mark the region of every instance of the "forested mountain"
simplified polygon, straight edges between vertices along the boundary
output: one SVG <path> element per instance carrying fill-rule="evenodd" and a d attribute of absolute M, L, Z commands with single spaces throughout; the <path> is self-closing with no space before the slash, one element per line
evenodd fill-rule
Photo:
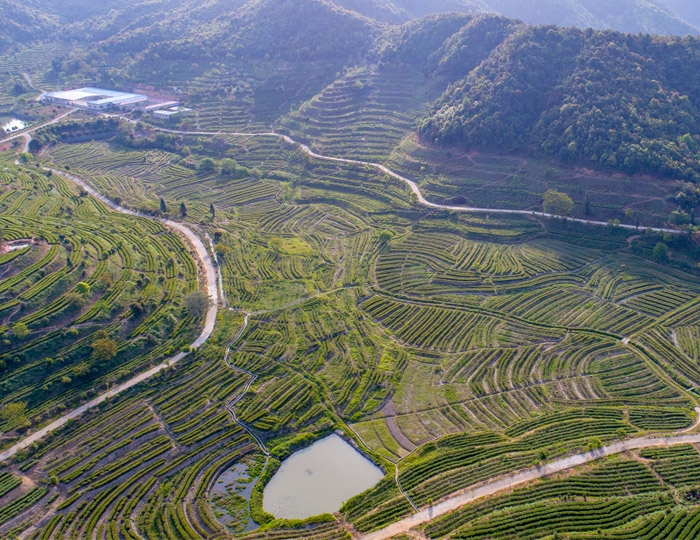
<path fill-rule="evenodd" d="M 700 40 L 693 38 L 663 38 L 603 31 L 517 26 L 497 18 L 489 18 L 478 24 L 472 19 L 462 30 L 445 37 L 445 41 L 430 58 L 434 66 L 447 65 L 455 51 L 473 52 L 474 31 L 494 37 L 508 34 L 477 67 L 470 69 L 479 58 L 478 54 L 470 61 L 452 62 L 451 75 L 463 64 L 464 76 L 449 88 L 420 127 L 421 135 L 438 142 L 506 152 L 532 152 L 558 156 L 565 160 L 581 160 L 630 172 L 651 172 L 697 180 L 699 168 L 697 151 L 700 140 Z M 403 48 L 411 49 L 410 39 L 404 39 Z M 429 29 L 435 25 L 435 20 L 422 23 Z"/>
<path fill-rule="evenodd" d="M 29 42 L 41 38 L 44 33 L 57 30 L 58 22 L 57 18 L 12 0 L 8 0 L 0 3 L 0 45 L 7 46 L 17 42 Z"/>
<path fill-rule="evenodd" d="M 65 2 L 33 0 L 21 3 L 11 0 L 6 0 L 0 7 L 0 40 L 8 44 L 36 39 L 46 39 L 48 33 L 82 42 L 131 40 L 137 47 L 147 38 L 153 41 L 167 41 L 193 33 L 209 34 L 207 26 L 220 19 L 235 18 L 240 7 L 247 11 L 265 8 L 265 3 L 254 0 L 134 0 L 95 2 L 84 0 L 69 0 Z M 527 23 L 615 29 L 621 31 L 677 35 L 700 34 L 700 11 L 695 3 L 688 0 L 617 0 L 613 9 L 605 0 L 448 0 L 323 0 L 320 4 L 342 8 L 383 23 L 399 24 L 430 14 L 457 12 L 471 14 L 489 12 L 520 19 Z M 282 2 L 279 7 L 280 14 L 293 7 L 295 13 L 304 12 L 305 2 Z"/>
<path fill-rule="evenodd" d="M 387 22 L 393 24 L 402 24 L 413 17 L 409 12 L 393 3 L 391 0 L 333 0 L 336 5 L 374 19 L 378 21 Z"/>
<path fill-rule="evenodd" d="M 698 11 L 697 3 L 686 0 L 617 0 L 612 4 L 605 0 L 433 0 L 393 0 L 393 5 L 407 18 L 417 18 L 430 14 L 449 12 L 473 13 L 490 12 L 513 18 L 517 18 L 531 24 L 553 24 L 583 28 L 612 29 L 627 32 L 635 32 L 676 35 L 700 34 L 700 15 Z M 347 6 L 379 19 L 393 21 L 387 18 L 382 18 L 381 11 L 375 6 L 382 5 L 386 9 L 388 0 L 378 0 L 374 3 L 367 0 L 337 0 Z"/>
<path fill-rule="evenodd" d="M 660 5 L 668 8 L 681 17 L 689 23 L 694 25 L 700 28 L 700 4 L 695 0 L 656 0 L 656 3 Z"/>
<path fill-rule="evenodd" d="M 583 28 L 613 29 L 626 32 L 637 32 L 676 35 L 699 34 L 700 30 L 682 19 L 667 9 L 648 0 L 617 0 L 613 3 L 605 0 L 535 0 L 528 2 L 516 0 L 487 0 L 489 7 L 505 16 L 519 18 L 531 24 L 553 24 Z"/>
<path fill-rule="evenodd" d="M 202 55 L 210 55 L 214 57 L 228 56 L 252 58 L 268 55 L 289 60 L 341 59 L 346 62 L 350 56 L 364 53 L 371 45 L 379 30 L 376 22 L 322 0 L 299 0 L 292 3 L 285 0 L 252 0 L 234 12 L 221 13 L 205 27 L 197 26 L 180 40 L 152 48 L 164 59 L 173 58 L 181 59 L 189 57 L 196 58 Z"/>
<path fill-rule="evenodd" d="M 499 45 L 516 31 L 526 27 L 519 21 L 495 15 L 484 15 L 474 16 L 455 14 L 429 16 L 420 20 L 410 22 L 398 28 L 389 30 L 377 43 L 375 52 L 378 56 L 380 62 L 388 64 L 404 63 L 420 67 L 424 73 L 447 77 L 450 81 L 461 78 L 463 74 L 475 68 Z"/>

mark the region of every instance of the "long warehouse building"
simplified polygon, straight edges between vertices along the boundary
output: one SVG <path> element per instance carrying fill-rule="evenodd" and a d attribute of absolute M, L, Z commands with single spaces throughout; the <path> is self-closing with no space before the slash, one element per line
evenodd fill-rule
<path fill-rule="evenodd" d="M 40 101 L 63 106 L 81 108 L 94 111 L 103 111 L 111 109 L 133 109 L 145 105 L 149 98 L 145 95 L 116 91 L 102 89 L 98 88 L 87 87 L 78 89 L 45 93 L 40 97 Z"/>

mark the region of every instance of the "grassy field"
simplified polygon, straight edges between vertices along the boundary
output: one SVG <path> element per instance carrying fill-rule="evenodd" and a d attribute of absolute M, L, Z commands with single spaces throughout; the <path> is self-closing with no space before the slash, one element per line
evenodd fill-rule
<path fill-rule="evenodd" d="M 603 221 L 618 219 L 623 223 L 634 225 L 640 222 L 648 226 L 660 226 L 666 221 L 670 212 L 678 208 L 673 202 L 674 184 L 666 179 L 643 176 L 632 176 L 588 169 L 583 166 L 567 167 L 554 161 L 549 162 L 524 156 L 512 156 L 475 152 L 466 153 L 457 149 L 444 149 L 432 146 L 410 134 L 393 149 L 388 162 L 394 169 L 416 180 L 428 198 L 434 201 L 450 201 L 464 205 L 489 208 L 541 209 L 542 195 L 550 188 L 567 193 L 576 204 L 572 216 Z"/>

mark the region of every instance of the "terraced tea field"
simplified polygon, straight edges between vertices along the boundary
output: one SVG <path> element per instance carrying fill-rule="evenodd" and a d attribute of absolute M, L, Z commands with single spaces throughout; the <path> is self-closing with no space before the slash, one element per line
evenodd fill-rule
<path fill-rule="evenodd" d="M 365 68 L 352 71 L 335 82 L 291 114 L 282 118 L 278 124 L 280 129 L 297 140 L 313 144 L 313 148 L 323 154 L 380 162 L 387 158 L 393 149 L 413 128 L 416 121 L 427 108 L 431 90 L 420 85 L 423 76 L 418 72 L 405 69 L 399 71 L 388 68 Z"/>
<path fill-rule="evenodd" d="M 3 376 L 1 406 L 15 405 L 22 410 L 18 415 L 4 419 L 0 429 L 12 433 L 13 428 L 33 427 L 75 403 L 156 362 L 189 343 L 197 332 L 198 322 L 180 307 L 183 296 L 200 288 L 198 269 L 186 243 L 167 228 L 151 220 L 123 216 L 108 209 L 103 203 L 78 190 L 59 175 L 48 175 L 36 170 L 9 168 L 0 174 L 0 230 L 4 244 L 0 262 L 0 331 L 3 341 L 0 362 Z"/>
<path fill-rule="evenodd" d="M 8 495 L 0 499 L 0 532 L 44 539 L 227 538 L 231 534 L 210 504 L 209 492 L 221 473 L 237 463 L 259 463 L 252 495 L 240 506 L 261 528 L 242 537 L 340 539 L 369 534 L 468 487 L 601 445 L 653 433 L 671 433 L 694 428 L 696 408 L 699 277 L 643 258 L 645 250 L 633 250 L 635 232 L 612 227 L 595 229 L 524 215 L 458 212 L 421 206 L 404 183 L 368 165 L 319 159 L 274 137 L 174 135 L 174 145 L 191 151 L 135 150 L 113 140 L 54 144 L 37 159 L 80 176 L 101 192 L 133 208 L 151 212 L 178 216 L 210 237 L 219 262 L 223 306 L 214 333 L 205 346 L 172 369 L 119 396 L 17 455 L 4 469 Z M 26 279 L 47 268 L 27 289 L 7 288 L 8 313 L 32 303 L 20 296 L 40 283 L 86 285 L 99 292 L 98 262 L 124 277 L 121 310 L 100 311 L 87 306 L 72 319 L 80 332 L 106 327 L 122 346 L 110 374 L 134 371 L 185 344 L 183 296 L 198 287 L 198 271 L 183 242 L 156 221 L 113 213 L 60 178 L 25 169 L 7 176 L 2 218 L 10 223 L 22 216 L 43 238 L 6 255 L 9 269 L 29 255 Z M 619 523 L 630 522 L 646 535 L 669 525 L 692 533 L 697 513 L 692 493 L 700 481 L 691 473 L 698 456 L 695 446 L 642 449 L 472 504 L 422 526 L 426 537 L 485 538 L 527 530 L 529 511 L 538 516 L 533 539 L 556 533 L 624 535 Z M 262 488 L 285 456 L 334 430 L 341 430 L 387 472 L 380 484 L 347 502 L 337 515 L 303 524 L 276 521 L 262 509 Z M 340 155 L 382 160 L 402 138 L 408 119 L 387 121 L 386 147 L 362 140 L 372 134 L 368 122 L 397 84 L 386 73 L 353 71 L 285 121 L 284 128 L 314 140 L 317 148 Z M 57 403 L 85 399 L 91 390 L 81 386 L 78 393 L 38 394 L 28 416 L 58 412 Z M 200 163 L 207 158 L 237 160 L 236 174 L 201 170 Z M 70 335 L 51 328 L 51 317 L 28 330 L 31 337 Z M 334 99 L 358 113 L 343 128 Z M 11 354 L 5 364 L 17 372 L 33 362 L 28 355 L 15 364 Z M 342 127 L 335 138 L 323 123 L 327 120 Z M 72 358 L 66 343 L 52 358 Z M 26 400 L 20 385 L 9 402 Z M 40 264 L 55 246 L 54 262 Z M 134 343 L 154 348 L 138 355 Z M 55 370 L 68 369 L 71 360 L 61 360 Z M 134 302 L 145 309 L 135 322 Z M 7 319 L 10 342 L 18 338 Z M 329 135 L 315 141 L 313 128 Z M 95 386 L 115 380 L 96 377 Z M 555 516 L 568 516 L 566 529 Z"/>

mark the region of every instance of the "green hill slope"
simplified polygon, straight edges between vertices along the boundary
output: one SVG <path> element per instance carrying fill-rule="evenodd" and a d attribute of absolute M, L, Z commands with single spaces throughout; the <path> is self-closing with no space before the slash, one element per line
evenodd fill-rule
<path fill-rule="evenodd" d="M 42 34 L 56 30 L 58 24 L 56 18 L 27 6 L 11 0 L 0 3 L 0 45 L 8 46 L 20 42 L 32 41 L 39 38 Z"/>
<path fill-rule="evenodd" d="M 699 128 L 698 123 L 700 96 L 697 90 L 700 55 L 700 41 L 693 39 L 665 39 L 598 31 L 560 30 L 550 27 L 510 27 L 508 36 L 475 70 L 466 62 L 463 77 L 447 91 L 421 126 L 420 133 L 430 140 L 472 148 L 511 152 L 541 153 L 623 170 L 629 173 L 647 172 L 695 180 L 700 170 L 696 156 Z M 452 42 L 451 51 L 473 50 L 466 46 L 461 48 L 456 33 L 446 39 Z M 503 21 L 493 20 L 493 31 L 503 31 Z M 449 63 L 449 55 L 440 59 L 441 64 Z"/>

